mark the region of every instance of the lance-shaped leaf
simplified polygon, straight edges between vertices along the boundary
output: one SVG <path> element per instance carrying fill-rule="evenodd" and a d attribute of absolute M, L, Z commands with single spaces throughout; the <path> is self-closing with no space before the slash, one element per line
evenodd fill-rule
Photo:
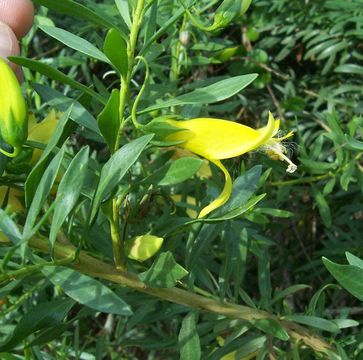
<path fill-rule="evenodd" d="M 74 158 L 70 164 L 61 181 L 58 188 L 56 202 L 49 238 L 52 250 L 56 240 L 56 236 L 63 223 L 76 204 L 82 188 L 87 170 L 89 151 L 89 147 L 83 147 Z"/>
<path fill-rule="evenodd" d="M 115 188 L 132 165 L 136 162 L 141 153 L 153 137 L 153 134 L 143 136 L 125 145 L 114 154 L 103 167 L 101 173 L 99 183 L 94 197 L 91 211 L 90 222 L 92 222 L 103 199 L 105 199 Z"/>

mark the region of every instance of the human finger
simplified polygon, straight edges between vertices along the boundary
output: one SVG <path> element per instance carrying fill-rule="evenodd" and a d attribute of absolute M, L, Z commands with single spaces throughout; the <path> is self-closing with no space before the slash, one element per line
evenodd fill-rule
<path fill-rule="evenodd" d="M 6 24 L 11 28 L 18 39 L 22 37 L 28 32 L 31 27 L 33 23 L 34 17 L 34 8 L 32 2 L 29 0 L 0 0 L 0 21 Z"/>
<path fill-rule="evenodd" d="M 10 56 L 15 56 L 19 55 L 20 51 L 18 41 L 14 33 L 11 28 L 7 25 L 0 21 L 0 56 L 5 59 L 6 59 Z M 10 64 L 15 70 L 15 65 L 10 63 Z"/>

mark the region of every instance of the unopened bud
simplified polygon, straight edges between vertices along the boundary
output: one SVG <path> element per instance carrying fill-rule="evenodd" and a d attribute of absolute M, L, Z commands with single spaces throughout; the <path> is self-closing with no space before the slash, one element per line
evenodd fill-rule
<path fill-rule="evenodd" d="M 13 71 L 7 63 L 7 62 L 0 57 L 0 133 L 3 140 L 14 148 L 14 152 L 10 153 L 0 148 L 0 152 L 8 156 L 13 157 L 17 155 L 27 138 L 28 130 L 28 124 L 27 107 L 21 91 L 21 88 Z"/>
<path fill-rule="evenodd" d="M 186 47 L 188 45 L 190 38 L 190 33 L 187 31 L 182 31 L 181 33 L 180 31 L 179 39 L 182 45 Z"/>
<path fill-rule="evenodd" d="M 129 240 L 125 242 L 125 251 L 128 258 L 139 261 L 144 261 L 156 254 L 159 250 L 163 243 L 163 238 L 155 236 L 148 234 L 138 236 Z"/>

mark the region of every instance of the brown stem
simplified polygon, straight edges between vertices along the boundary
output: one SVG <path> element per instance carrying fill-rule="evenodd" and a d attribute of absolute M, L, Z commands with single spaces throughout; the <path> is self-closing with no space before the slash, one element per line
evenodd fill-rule
<path fill-rule="evenodd" d="M 151 288 L 137 278 L 135 275 L 119 271 L 113 266 L 95 258 L 81 250 L 77 262 L 73 264 L 73 268 L 83 273 L 113 282 L 156 297 L 165 300 L 192 308 L 206 311 L 225 316 L 229 318 L 251 321 L 261 319 L 270 319 L 276 321 L 285 328 L 291 338 L 298 342 L 302 342 L 317 352 L 327 352 L 333 350 L 330 345 L 320 338 L 312 334 L 305 328 L 292 322 L 285 321 L 281 320 L 276 316 L 267 312 L 245 306 L 222 302 L 203 296 L 198 295 L 178 288 Z M 54 253 L 58 260 L 71 257 L 77 252 L 73 246 L 57 245 Z M 48 253 L 49 249 L 48 244 L 46 239 L 36 238 L 30 239 L 30 245 L 42 252 Z"/>

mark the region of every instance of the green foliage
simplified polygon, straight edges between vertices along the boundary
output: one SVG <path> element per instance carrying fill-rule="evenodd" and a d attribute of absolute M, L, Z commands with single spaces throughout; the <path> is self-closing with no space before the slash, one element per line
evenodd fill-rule
<path fill-rule="evenodd" d="M 34 0 L 37 7 L 36 25 L 23 41 L 22 55 L 11 60 L 23 66 L 28 107 L 39 123 L 40 134 L 46 134 L 47 116 L 53 108 L 60 113 L 47 139 L 29 140 L 18 157 L 10 160 L 0 155 L 0 359 L 210 359 L 361 359 L 363 353 L 362 318 L 362 279 L 363 105 L 361 77 L 363 73 L 362 32 L 363 9 L 360 0 L 253 0 L 211 1 L 149 0 L 63 1 Z M 181 142 L 164 140 L 175 129 L 166 119 L 216 118 L 233 120 L 256 129 L 265 126 L 269 109 L 280 118 L 282 134 L 294 129 L 294 138 L 283 140 L 289 157 L 299 166 L 295 174 L 287 174 L 283 163 L 259 151 L 223 161 L 234 179 L 231 198 L 207 217 L 198 219 L 198 213 L 223 190 L 223 177 L 216 167 L 184 150 L 176 150 Z M 149 234 L 163 240 L 160 252 L 142 262 L 125 256 L 133 239 Z M 33 159 L 36 150 L 42 150 L 39 159 Z"/>
<path fill-rule="evenodd" d="M 347 251 L 346 256 L 350 265 L 340 265 L 333 262 L 323 257 L 323 262 L 329 271 L 337 280 L 340 284 L 352 294 L 362 301 L 363 301 L 363 285 L 361 280 L 363 276 L 363 261 L 348 252 Z"/>

